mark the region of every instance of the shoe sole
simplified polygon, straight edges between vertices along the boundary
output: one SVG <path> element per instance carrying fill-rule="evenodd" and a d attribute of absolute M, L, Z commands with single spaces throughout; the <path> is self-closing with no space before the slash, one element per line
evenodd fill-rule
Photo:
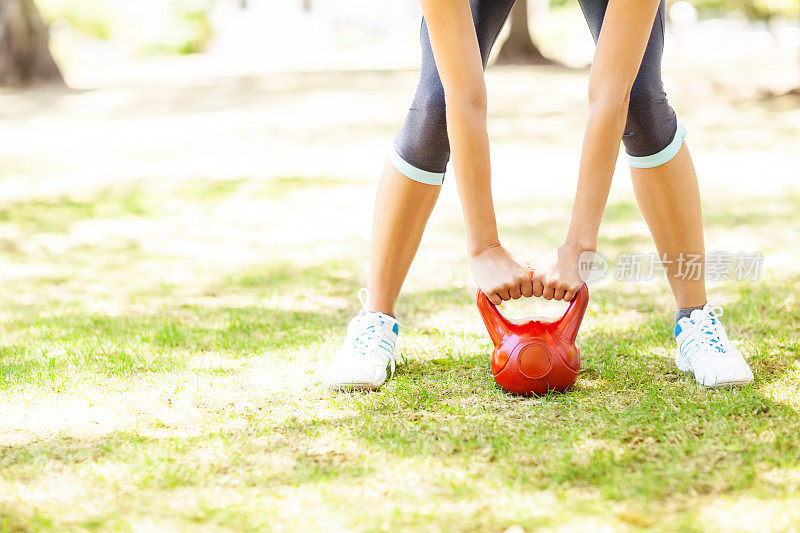
<path fill-rule="evenodd" d="M 375 391 L 379 389 L 383 384 L 376 385 L 369 383 L 349 383 L 345 384 L 329 384 L 330 391 L 338 392 L 363 391 Z"/>
<path fill-rule="evenodd" d="M 329 382 L 329 387 L 331 391 L 376 391 L 390 379 L 394 376 L 394 372 L 391 369 L 391 362 L 388 362 L 386 368 L 386 379 L 382 382 L 378 384 L 367 382 L 353 382 L 336 384 Z"/>
<path fill-rule="evenodd" d="M 715 382 L 710 384 L 705 383 L 695 375 L 696 382 L 706 387 L 713 388 L 719 388 L 736 387 L 749 385 L 753 381 L 752 377 L 745 379 Z M 681 353 L 680 348 L 676 348 L 674 360 L 678 369 L 683 372 L 693 372 L 688 363 Z"/>

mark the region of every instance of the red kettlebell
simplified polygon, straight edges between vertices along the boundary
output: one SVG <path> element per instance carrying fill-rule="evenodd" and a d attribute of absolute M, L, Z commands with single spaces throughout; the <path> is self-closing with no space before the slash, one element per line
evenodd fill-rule
<path fill-rule="evenodd" d="M 580 353 L 574 343 L 588 304 L 588 289 L 584 283 L 575 295 L 563 316 L 556 320 L 538 317 L 515 320 L 506 319 L 480 289 L 477 294 L 477 304 L 483 320 L 495 347 L 491 359 L 492 374 L 497 384 L 505 391 L 525 396 L 546 394 L 549 390 L 563 392 L 575 383 L 580 366 Z"/>

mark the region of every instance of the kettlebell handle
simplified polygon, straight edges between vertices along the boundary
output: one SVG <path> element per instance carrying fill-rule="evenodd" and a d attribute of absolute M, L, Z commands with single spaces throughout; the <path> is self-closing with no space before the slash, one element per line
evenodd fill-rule
<path fill-rule="evenodd" d="M 589 296 L 587 285 L 584 283 L 575 294 L 564 314 L 556 323 L 556 332 L 570 344 L 574 343 L 576 338 L 588 305 Z"/>
<path fill-rule="evenodd" d="M 588 288 L 584 283 L 576 293 L 562 317 L 554 322 L 555 333 L 571 344 L 574 343 L 588 305 Z M 503 342 L 503 337 L 510 334 L 511 322 L 501 314 L 497 308 L 479 288 L 477 294 L 477 305 L 487 330 L 495 346 L 499 346 Z"/>

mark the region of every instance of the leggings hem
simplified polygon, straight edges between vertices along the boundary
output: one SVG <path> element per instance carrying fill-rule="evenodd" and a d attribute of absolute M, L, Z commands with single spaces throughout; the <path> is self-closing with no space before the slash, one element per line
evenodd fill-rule
<path fill-rule="evenodd" d="M 668 162 L 677 155 L 687 134 L 687 131 L 683 125 L 678 123 L 675 135 L 673 139 L 667 147 L 655 154 L 640 157 L 627 155 L 630 166 L 636 168 L 653 168 L 664 164 Z"/>
<path fill-rule="evenodd" d="M 411 180 L 430 185 L 442 185 L 444 180 L 445 173 L 439 173 L 426 171 L 418 168 L 405 161 L 394 148 L 389 155 L 390 161 L 396 170 Z"/>

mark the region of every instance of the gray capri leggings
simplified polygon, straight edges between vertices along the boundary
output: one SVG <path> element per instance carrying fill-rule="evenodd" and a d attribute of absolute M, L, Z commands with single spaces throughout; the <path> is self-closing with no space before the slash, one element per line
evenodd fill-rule
<path fill-rule="evenodd" d="M 649 168 L 661 165 L 672 159 L 681 147 L 686 131 L 677 121 L 675 113 L 667 101 L 661 77 L 661 62 L 664 43 L 665 0 L 661 1 L 640 69 L 631 90 L 627 122 L 622 139 L 631 165 L 638 168 Z M 443 181 L 450 154 L 447 133 L 444 92 L 436 67 L 424 19 L 421 28 L 422 63 L 419 84 L 410 109 L 403 125 L 396 137 L 390 159 L 399 172 L 413 180 L 439 186 Z M 469 0 L 484 66 L 485 67 L 492 47 L 515 0 Z M 609 0 L 578 0 L 595 42 L 598 38 Z"/>

